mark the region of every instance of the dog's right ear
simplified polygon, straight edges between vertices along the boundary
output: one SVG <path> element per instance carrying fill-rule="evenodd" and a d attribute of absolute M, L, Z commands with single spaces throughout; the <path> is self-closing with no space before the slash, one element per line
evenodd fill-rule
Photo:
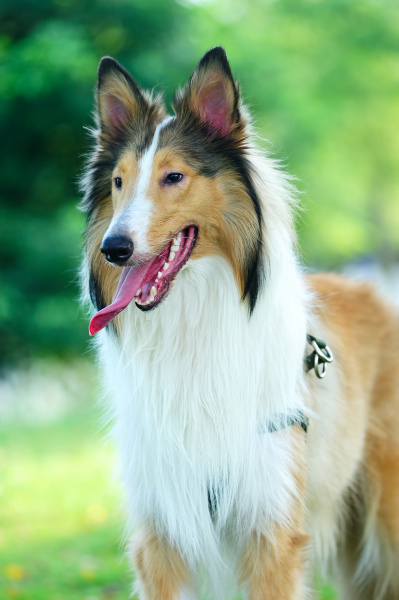
<path fill-rule="evenodd" d="M 147 108 L 147 102 L 135 81 L 125 69 L 114 59 L 110 57 L 105 57 L 101 59 L 98 70 L 97 97 L 97 109 L 99 122 L 102 132 L 108 134 L 113 138 L 118 136 L 126 127 L 139 113 Z"/>

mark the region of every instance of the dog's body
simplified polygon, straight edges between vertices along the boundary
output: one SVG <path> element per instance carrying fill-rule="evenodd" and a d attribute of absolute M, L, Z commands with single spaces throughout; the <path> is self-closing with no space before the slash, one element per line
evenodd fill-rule
<path fill-rule="evenodd" d="M 297 264 L 292 219 L 292 188 L 270 159 L 262 158 L 252 144 L 245 115 L 224 52 L 218 47 L 205 55 L 185 89 L 177 95 L 174 105 L 176 118 L 167 117 L 160 101 L 141 92 L 125 70 L 112 59 L 103 59 L 99 69 L 97 146 L 91 160 L 85 184 L 87 290 L 99 311 L 91 323 L 92 334 L 109 325 L 99 336 L 99 349 L 107 387 L 114 400 L 115 432 L 120 448 L 129 509 L 137 531 L 132 549 L 142 600 L 185 600 L 198 598 L 199 583 L 205 573 L 214 598 L 221 600 L 242 589 L 249 600 L 299 600 L 305 598 L 311 581 L 309 562 L 331 569 L 338 578 L 346 600 L 399 599 L 399 454 L 399 316 L 366 285 L 353 283 L 336 276 L 303 276 Z M 305 340 L 308 333 L 327 340 L 335 358 L 323 380 L 304 369 L 304 357 L 312 351 Z M 309 432 L 298 426 L 303 415 L 309 416 Z"/>

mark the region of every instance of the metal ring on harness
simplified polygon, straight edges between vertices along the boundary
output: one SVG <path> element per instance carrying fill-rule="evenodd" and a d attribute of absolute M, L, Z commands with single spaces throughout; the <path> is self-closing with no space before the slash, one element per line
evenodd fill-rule
<path fill-rule="evenodd" d="M 324 341 L 313 336 L 307 334 L 307 339 L 309 344 L 313 347 L 314 351 L 310 357 L 308 357 L 308 364 L 313 357 L 313 364 L 308 368 L 314 368 L 317 377 L 320 379 L 324 378 L 326 374 L 326 363 L 333 363 L 333 355 L 330 349 Z"/>

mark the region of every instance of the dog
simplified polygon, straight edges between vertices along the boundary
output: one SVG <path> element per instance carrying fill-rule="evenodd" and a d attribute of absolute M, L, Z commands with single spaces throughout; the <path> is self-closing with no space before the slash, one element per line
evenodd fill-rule
<path fill-rule="evenodd" d="M 208 596 L 220 600 L 243 593 L 248 600 L 301 600 L 312 595 L 313 570 L 328 572 L 346 600 L 398 600 L 399 594 L 399 315 L 369 284 L 357 283 L 333 274 L 305 275 L 298 262 L 293 221 L 297 197 L 289 177 L 256 147 L 249 117 L 223 48 L 215 47 L 203 56 L 185 87 L 175 93 L 172 116 L 167 114 L 161 96 L 143 91 L 119 63 L 108 56 L 101 60 L 98 73 L 93 150 L 84 176 L 82 209 L 87 213 L 83 274 L 84 292 L 97 311 L 89 324 L 96 341 L 106 389 L 112 399 L 113 429 L 120 451 L 121 473 L 126 489 L 129 532 L 134 530 L 131 552 L 137 576 L 136 593 L 144 600 L 185 600 L 199 598 L 204 586 Z"/>

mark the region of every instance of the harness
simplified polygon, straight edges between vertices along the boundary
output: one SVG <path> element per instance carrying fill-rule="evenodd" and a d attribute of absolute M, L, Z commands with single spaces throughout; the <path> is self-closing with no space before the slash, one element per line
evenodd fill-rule
<path fill-rule="evenodd" d="M 307 343 L 314 348 L 312 352 L 304 357 L 304 368 L 307 373 L 314 368 L 316 376 L 320 379 L 324 378 L 326 374 L 326 364 L 332 363 L 334 356 L 324 340 L 311 335 L 307 333 Z M 292 426 L 300 426 L 306 435 L 309 424 L 309 418 L 301 411 L 297 411 L 290 415 L 278 414 L 274 420 L 264 423 L 258 423 L 257 432 L 260 435 L 267 433 L 273 433 Z M 208 487 L 207 492 L 208 509 L 212 520 L 216 519 L 219 504 L 222 501 L 223 487 L 222 485 L 215 488 Z"/>
<path fill-rule="evenodd" d="M 319 379 L 323 379 L 326 374 L 326 365 L 333 362 L 333 355 L 330 349 L 324 340 L 311 335 L 307 333 L 307 342 L 314 349 L 311 353 L 305 356 L 304 361 L 305 372 L 307 373 L 311 370 L 314 369 L 316 375 Z M 288 427 L 295 426 L 301 427 L 306 435 L 309 424 L 309 418 L 301 411 L 297 411 L 292 415 L 278 415 L 276 421 L 258 425 L 258 433 L 272 433 Z"/>

